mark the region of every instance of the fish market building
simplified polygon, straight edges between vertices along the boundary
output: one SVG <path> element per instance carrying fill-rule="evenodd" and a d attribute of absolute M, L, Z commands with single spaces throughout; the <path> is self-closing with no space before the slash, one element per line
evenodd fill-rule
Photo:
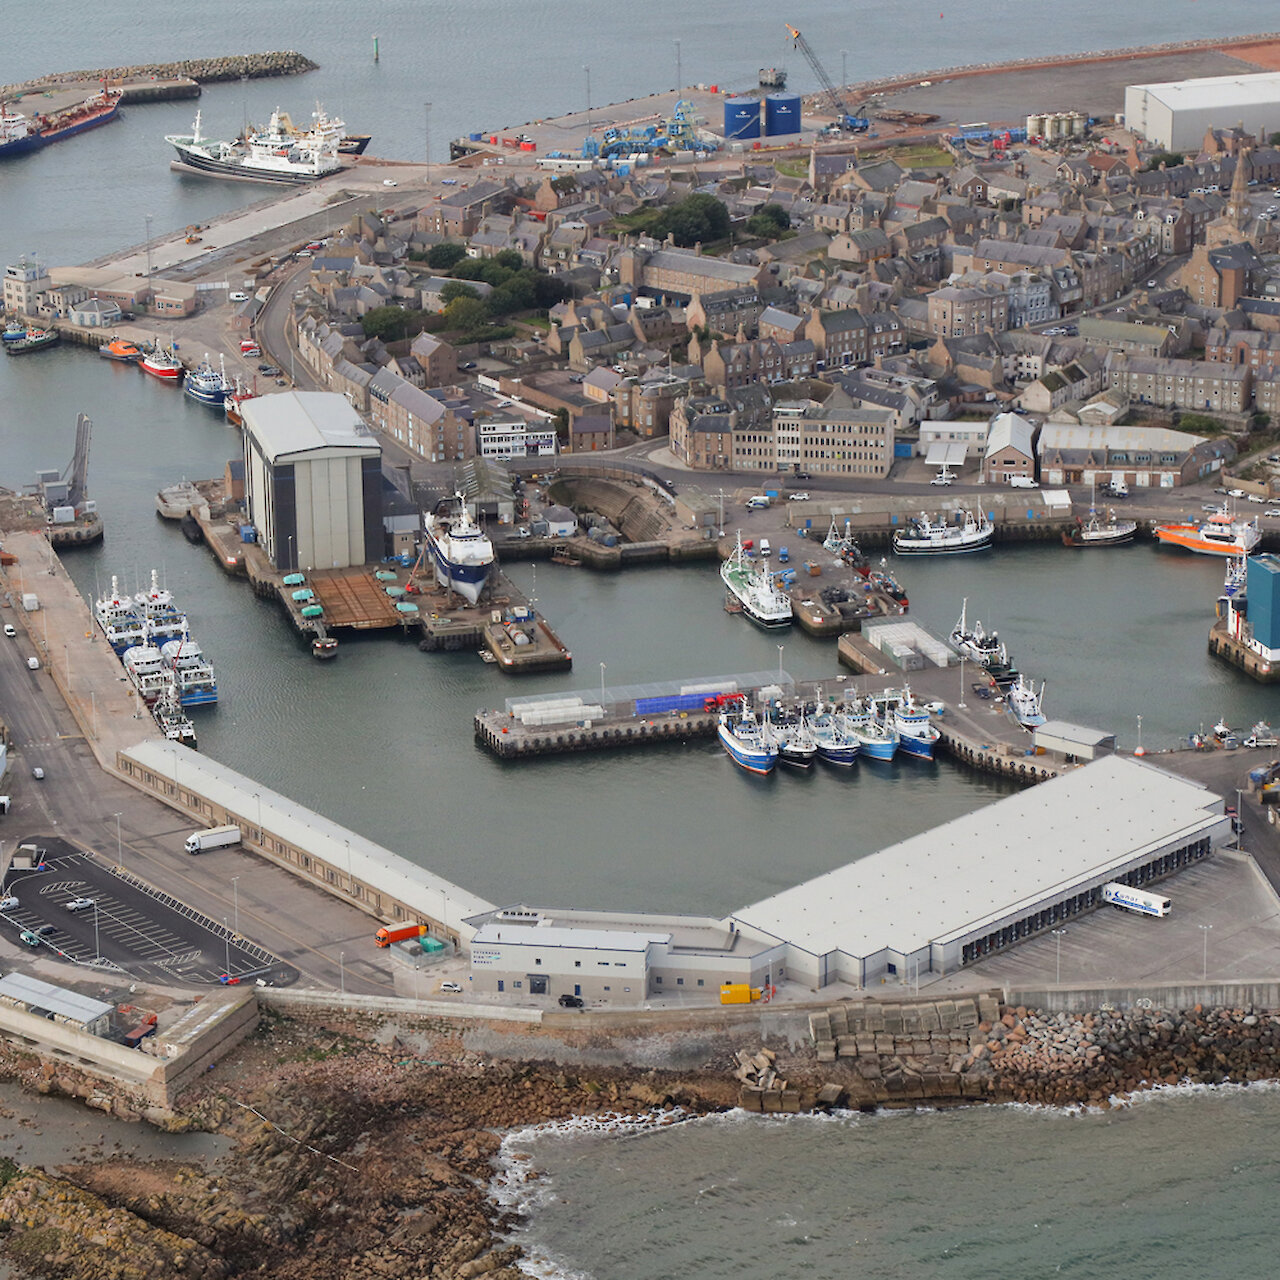
<path fill-rule="evenodd" d="M 1102 903 L 1101 887 L 1110 880 L 1142 886 L 1197 862 L 1233 838 L 1221 798 L 1201 786 L 1129 757 L 1108 756 L 735 912 L 731 918 L 736 925 L 785 944 L 787 978 L 819 988 L 838 981 L 865 988 L 888 978 L 951 972 L 1051 928 Z"/>

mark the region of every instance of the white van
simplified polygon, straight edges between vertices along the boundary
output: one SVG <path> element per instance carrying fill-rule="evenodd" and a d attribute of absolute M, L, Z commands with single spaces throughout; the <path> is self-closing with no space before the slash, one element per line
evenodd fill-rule
<path fill-rule="evenodd" d="M 770 557 L 772 551 L 770 542 L 768 538 L 760 538 L 758 545 L 759 553 L 762 558 L 766 558 Z"/>
<path fill-rule="evenodd" d="M 1008 481 L 1009 487 L 1032 489 L 1039 487 L 1037 482 L 1032 476 L 1024 476 L 1017 475 L 1009 477 Z"/>
<path fill-rule="evenodd" d="M 1110 483 L 1108 490 L 1109 494 L 1113 497 L 1120 498 L 1127 498 L 1129 495 L 1129 490 L 1126 482 L 1121 479 L 1113 479 Z"/>
<path fill-rule="evenodd" d="M 767 495 L 755 495 L 747 499 L 745 505 L 748 510 L 759 510 L 768 508 L 770 504 L 770 500 Z"/>

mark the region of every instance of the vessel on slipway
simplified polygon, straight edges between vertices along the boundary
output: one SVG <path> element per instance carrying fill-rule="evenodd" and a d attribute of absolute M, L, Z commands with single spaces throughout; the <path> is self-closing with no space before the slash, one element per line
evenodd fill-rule
<path fill-rule="evenodd" d="M 983 510 L 976 514 L 964 510 L 958 523 L 947 523 L 941 520 L 935 521 L 925 512 L 910 520 L 909 527 L 893 534 L 893 549 L 899 554 L 957 554 L 977 552 L 988 548 L 991 544 L 994 527 Z"/>
<path fill-rule="evenodd" d="M 1225 556 L 1248 556 L 1256 549 L 1261 539 L 1261 532 L 1256 519 L 1252 521 L 1234 516 L 1227 502 L 1202 522 L 1180 522 L 1155 526 L 1154 535 L 1161 544 L 1178 547 L 1201 554 Z"/>
<path fill-rule="evenodd" d="M 739 532 L 734 550 L 721 566 L 721 578 L 729 594 L 751 621 L 764 628 L 775 628 L 790 625 L 792 618 L 792 604 L 789 595 L 778 586 L 763 564 L 758 564 L 749 556 Z"/>
<path fill-rule="evenodd" d="M 491 541 L 471 516 L 462 494 L 458 493 L 453 500 L 441 503 L 433 513 L 423 517 L 424 553 L 430 555 L 438 583 L 456 592 L 472 605 L 476 604 L 494 565 L 494 553 Z"/>

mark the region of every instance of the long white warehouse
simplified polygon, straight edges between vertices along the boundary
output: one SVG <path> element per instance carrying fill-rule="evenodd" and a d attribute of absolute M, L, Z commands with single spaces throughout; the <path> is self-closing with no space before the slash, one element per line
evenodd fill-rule
<path fill-rule="evenodd" d="M 1199 149 L 1208 128 L 1228 128 L 1242 123 L 1245 130 L 1265 140 L 1269 132 L 1280 129 L 1280 72 L 1219 76 L 1125 87 L 1125 124 L 1159 146 L 1172 150 Z"/>

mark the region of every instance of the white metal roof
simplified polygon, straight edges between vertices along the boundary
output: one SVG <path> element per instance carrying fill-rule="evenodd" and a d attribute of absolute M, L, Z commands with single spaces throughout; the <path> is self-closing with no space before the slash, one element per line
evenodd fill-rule
<path fill-rule="evenodd" d="M 11 972 L 0 979 L 0 996 L 24 1003 L 83 1024 L 89 1024 L 112 1012 L 115 1006 L 71 990 L 59 987 L 32 976 L 17 972 Z"/>
<path fill-rule="evenodd" d="M 1029 457 L 1033 456 L 1033 446 L 1034 426 L 1027 419 L 1020 415 L 1011 413 L 1001 413 L 992 420 L 986 443 L 986 456 L 989 457 L 1004 447 L 1012 446 Z"/>
<path fill-rule="evenodd" d="M 445 897 L 445 922 L 455 927 L 461 919 L 495 909 L 493 904 L 393 852 L 211 759 L 186 747 L 166 741 L 147 740 L 122 752 L 156 774 L 207 797 L 216 807 L 240 814 L 249 825 L 256 825 L 260 802 L 262 827 L 291 844 L 308 850 L 340 871 L 349 865 L 352 876 L 426 915 L 439 919 Z"/>
<path fill-rule="evenodd" d="M 888 948 L 907 954 L 1030 905 L 1091 877 L 1100 877 L 1141 851 L 1180 837 L 1192 839 L 1221 819 L 1221 799 L 1203 787 L 1129 758 L 1109 756 L 732 913 L 734 918 L 818 956 L 838 951 L 857 958 Z"/>
<path fill-rule="evenodd" d="M 257 397 L 244 403 L 243 409 L 246 427 L 258 442 L 263 454 L 272 459 L 313 450 L 355 449 L 372 454 L 380 454 L 380 446 L 359 415 L 343 396 L 335 393 L 291 391 Z"/>
<path fill-rule="evenodd" d="M 1042 738 L 1052 737 L 1083 745 L 1098 746 L 1108 742 L 1114 742 L 1115 737 L 1114 733 L 1096 728 L 1084 726 L 1062 720 L 1049 720 L 1034 731 L 1033 736 L 1037 741 Z"/>
<path fill-rule="evenodd" d="M 672 939 L 669 932 L 639 932 L 601 928 L 578 928 L 548 925 L 532 925 L 489 920 L 478 929 L 472 941 L 472 946 L 519 944 L 529 946 L 638 952 L 643 954 L 652 943 L 666 944 Z"/>
<path fill-rule="evenodd" d="M 967 455 L 967 444 L 962 441 L 945 441 L 935 440 L 929 444 L 926 457 L 926 465 L 947 467 L 963 465 Z"/>
<path fill-rule="evenodd" d="M 1254 74 L 1219 76 L 1128 86 L 1126 90 L 1144 91 L 1174 110 L 1233 110 L 1237 108 L 1280 102 L 1280 71 Z"/>

